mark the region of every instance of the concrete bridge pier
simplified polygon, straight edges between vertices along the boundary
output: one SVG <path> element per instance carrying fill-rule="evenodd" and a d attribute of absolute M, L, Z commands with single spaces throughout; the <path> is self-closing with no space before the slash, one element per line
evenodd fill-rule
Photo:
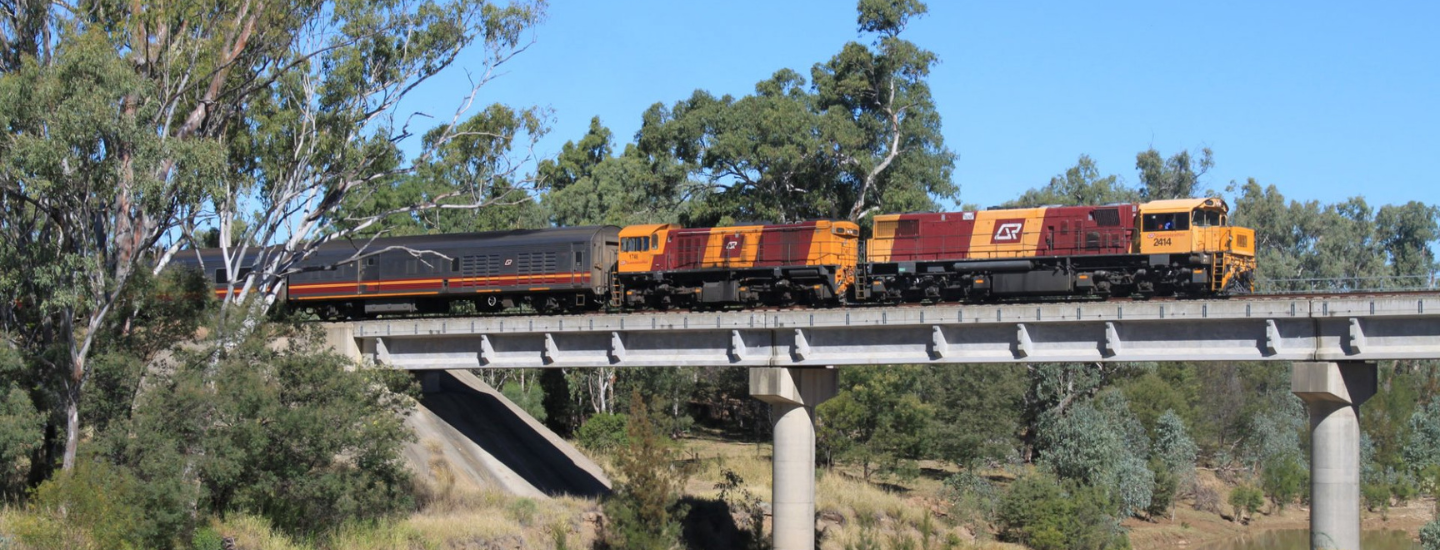
<path fill-rule="evenodd" d="M 1311 548 L 1319 550 L 1359 550 L 1361 524 L 1360 517 L 1360 439 L 1359 406 L 1376 392 L 1377 384 L 1377 371 L 1374 363 L 1354 362 L 1295 362 L 1292 373 L 1292 391 L 1306 403 L 1309 412 L 1312 441 L 1311 460 Z"/>
<path fill-rule="evenodd" d="M 815 444 L 814 407 L 837 394 L 838 386 L 838 370 L 831 368 L 784 368 L 768 367 L 750 369 L 750 392 L 752 396 L 770 404 L 774 439 L 772 498 L 772 542 L 774 550 L 812 550 L 815 546 Z"/>

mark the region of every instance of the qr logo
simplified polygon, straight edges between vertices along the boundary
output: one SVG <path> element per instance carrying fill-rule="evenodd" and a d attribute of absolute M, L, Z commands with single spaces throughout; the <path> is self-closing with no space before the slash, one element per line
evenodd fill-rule
<path fill-rule="evenodd" d="M 995 231 L 992 238 L 992 242 L 1012 242 L 1019 241 L 1021 237 L 1023 225 L 1023 221 L 1010 221 L 1006 220 L 997 223 L 995 226 Z"/>

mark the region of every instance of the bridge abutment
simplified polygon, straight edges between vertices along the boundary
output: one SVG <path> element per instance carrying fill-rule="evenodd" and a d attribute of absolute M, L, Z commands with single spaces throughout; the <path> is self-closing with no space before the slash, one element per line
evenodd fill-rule
<path fill-rule="evenodd" d="M 815 444 L 814 407 L 837 394 L 838 388 L 838 370 L 831 368 L 751 368 L 750 373 L 750 391 L 752 396 L 771 405 L 774 441 L 772 496 L 772 541 L 774 550 L 810 550 L 815 548 Z"/>
<path fill-rule="evenodd" d="M 1311 547 L 1318 550 L 1358 550 L 1360 546 L 1360 476 L 1361 472 L 1359 406 L 1376 392 L 1377 373 L 1375 363 L 1355 362 L 1295 362 L 1292 373 L 1292 391 L 1305 402 L 1309 413 L 1312 440 L 1311 461 Z"/>

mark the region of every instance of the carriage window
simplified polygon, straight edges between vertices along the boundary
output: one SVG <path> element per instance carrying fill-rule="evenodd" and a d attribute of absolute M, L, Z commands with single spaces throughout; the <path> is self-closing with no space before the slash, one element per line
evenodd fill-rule
<path fill-rule="evenodd" d="M 583 257 L 582 251 L 574 251 L 574 265 L 578 267 L 578 266 L 582 265 L 583 261 L 582 255 Z"/>
<path fill-rule="evenodd" d="M 1143 216 L 1142 231 L 1158 231 L 1187 230 L 1189 227 L 1189 216 L 1185 213 L 1167 213 L 1163 214 L 1147 214 Z"/>

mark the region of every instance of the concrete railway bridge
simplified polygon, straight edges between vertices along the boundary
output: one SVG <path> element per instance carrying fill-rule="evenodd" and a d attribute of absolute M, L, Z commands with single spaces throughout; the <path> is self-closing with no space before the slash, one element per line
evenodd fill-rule
<path fill-rule="evenodd" d="M 1359 406 L 1377 391 L 1375 360 L 1440 358 L 1440 293 L 1211 300 L 873 307 L 842 309 L 711 312 L 688 312 L 374 320 L 326 325 L 330 344 L 345 354 L 406 370 L 537 368 L 720 366 L 750 367 L 750 394 L 771 405 L 774 428 L 773 537 L 776 550 L 814 549 L 814 406 L 837 394 L 838 366 L 863 365 L 1026 362 L 1239 361 L 1294 361 L 1292 389 L 1308 406 L 1312 439 L 1311 534 L 1314 548 L 1359 549 L 1360 517 Z"/>

